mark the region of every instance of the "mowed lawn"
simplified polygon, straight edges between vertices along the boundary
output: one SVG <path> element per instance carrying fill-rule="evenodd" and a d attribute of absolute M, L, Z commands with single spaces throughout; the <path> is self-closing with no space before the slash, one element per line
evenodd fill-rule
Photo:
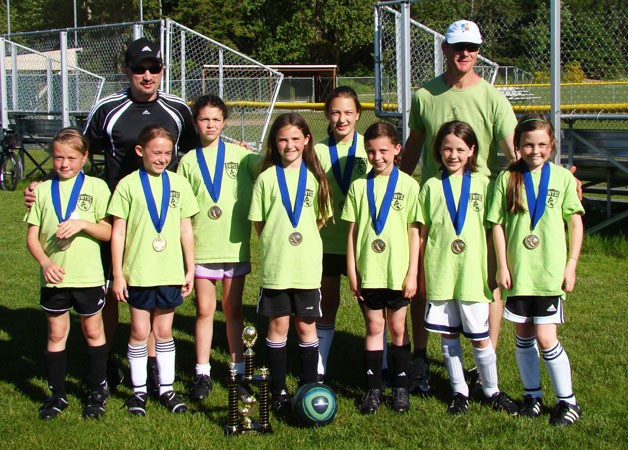
<path fill-rule="evenodd" d="M 0 192 L 0 449 L 67 448 L 340 448 L 626 448 L 628 444 L 628 410 L 626 394 L 628 334 L 626 330 L 628 251 L 628 242 L 624 236 L 587 237 L 579 265 L 576 291 L 565 301 L 566 324 L 559 328 L 559 337 L 571 360 L 575 392 L 585 414 L 575 426 L 563 428 L 549 427 L 547 411 L 537 420 L 520 419 L 493 412 L 479 403 L 472 403 L 468 415 L 452 417 L 445 412 L 450 393 L 446 371 L 443 366 L 438 337 L 432 336 L 429 347 L 433 372 L 432 384 L 434 396 L 428 399 L 412 397 L 412 410 L 403 416 L 382 406 L 375 416 L 361 416 L 355 403 L 362 393 L 363 319 L 343 280 L 343 298 L 337 322 L 337 332 L 330 360 L 328 382 L 338 394 L 339 412 L 335 422 L 325 428 L 303 429 L 290 422 L 281 422 L 271 417 L 274 433 L 270 435 L 225 437 L 222 430 L 227 420 L 227 396 L 225 380 L 228 366 L 224 318 L 220 310 L 216 315 L 212 369 L 214 388 L 209 398 L 199 404 L 189 402 L 191 411 L 184 415 L 173 415 L 154 402 L 149 402 L 145 418 L 130 417 L 122 405 L 131 391 L 126 383 L 108 401 L 106 415 L 99 421 L 82 419 L 86 366 L 85 348 L 77 315 L 73 314 L 69 348 L 68 388 L 70 407 L 57 419 L 45 422 L 38 419 L 38 408 L 48 393 L 42 354 L 46 339 L 45 318 L 38 305 L 38 267 L 26 250 L 21 187 L 15 192 Z M 176 311 L 175 336 L 177 348 L 177 381 L 174 388 L 186 394 L 194 369 L 193 328 L 195 311 L 193 295 Z M 513 326 L 504 321 L 498 352 L 500 387 L 519 402 L 522 393 L 514 353 Z M 247 280 L 244 311 L 246 321 L 258 327 L 260 337 L 255 348 L 259 365 L 265 362 L 264 339 L 267 322 L 254 312 L 260 271 L 257 242 L 254 238 L 253 272 Z M 126 345 L 129 333 L 129 315 L 125 305 L 120 305 L 121 320 L 114 351 L 128 376 Z M 292 332 L 289 339 L 290 387 L 294 392 L 297 380 L 296 338 Z M 546 405 L 553 405 L 554 398 L 548 378 L 542 369 Z M 466 367 L 473 366 L 470 345 L 464 343 Z"/>

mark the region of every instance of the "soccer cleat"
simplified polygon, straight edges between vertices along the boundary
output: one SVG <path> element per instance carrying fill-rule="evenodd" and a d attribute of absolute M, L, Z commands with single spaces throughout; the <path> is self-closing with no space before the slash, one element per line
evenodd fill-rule
<path fill-rule="evenodd" d="M 272 399 L 271 409 L 279 415 L 284 415 L 288 414 L 291 410 L 291 399 L 287 391 L 283 390 L 277 395 L 273 395 L 273 401 Z"/>
<path fill-rule="evenodd" d="M 127 400 L 124 405 L 127 409 L 130 414 L 138 416 L 144 416 L 147 414 L 145 409 L 148 396 L 146 392 L 134 392 Z"/>
<path fill-rule="evenodd" d="M 45 420 L 54 418 L 67 408 L 68 402 L 66 398 L 62 396 L 57 395 L 53 395 L 46 400 L 40 411 L 39 415 L 40 419 Z"/>
<path fill-rule="evenodd" d="M 105 413 L 106 398 L 107 396 L 103 387 L 100 389 L 95 389 L 90 391 L 88 395 L 86 403 L 84 409 L 84 418 L 90 418 L 97 419 L 104 415 Z"/>
<path fill-rule="evenodd" d="M 212 389 L 212 383 L 211 378 L 207 375 L 197 375 L 192 379 L 191 396 L 194 401 L 200 401 L 208 397 Z"/>
<path fill-rule="evenodd" d="M 379 407 L 382 400 L 382 393 L 380 389 L 372 388 L 363 396 L 360 410 L 362 414 L 374 414 Z"/>
<path fill-rule="evenodd" d="M 429 365 L 429 361 L 426 356 L 425 358 L 418 357 L 413 360 L 411 364 L 408 382 L 408 391 L 413 394 L 419 395 L 425 397 L 429 396 L 430 392 L 429 380 L 430 378 Z"/>
<path fill-rule="evenodd" d="M 519 416 L 526 417 L 534 418 L 539 416 L 541 412 L 543 407 L 541 398 L 535 397 L 527 394 L 524 398 L 523 406 L 519 410 Z"/>
<path fill-rule="evenodd" d="M 183 413 L 189 410 L 187 406 L 176 393 L 176 392 L 172 390 L 164 393 L 160 395 L 159 400 L 162 405 L 174 413 Z"/>
<path fill-rule="evenodd" d="M 448 407 L 448 413 L 455 415 L 466 413 L 468 411 L 469 399 L 468 397 L 461 393 L 455 393 Z"/>
<path fill-rule="evenodd" d="M 392 393 L 391 403 L 390 405 L 393 410 L 401 413 L 406 412 L 410 409 L 410 405 L 408 393 L 407 389 L 402 387 L 396 387 L 398 388 L 393 388 Z"/>
<path fill-rule="evenodd" d="M 159 371 L 158 367 L 156 363 L 152 364 L 150 363 L 148 364 L 147 379 L 147 390 L 150 397 L 157 400 L 160 396 L 159 391 L 160 384 L 159 379 Z"/>
<path fill-rule="evenodd" d="M 556 405 L 551 413 L 549 421 L 550 425 L 558 426 L 569 425 L 575 423 L 579 419 L 582 412 L 579 406 L 570 404 L 565 401 L 559 401 Z"/>
<path fill-rule="evenodd" d="M 493 396 L 489 397 L 485 397 L 484 401 L 487 405 L 491 406 L 493 410 L 498 411 L 502 411 L 514 416 L 518 415 L 519 409 L 515 403 L 503 392 L 496 392 Z"/>
<path fill-rule="evenodd" d="M 106 381 L 107 379 L 108 389 L 114 390 L 119 384 L 122 384 L 125 378 L 122 369 L 111 359 L 107 361 Z"/>

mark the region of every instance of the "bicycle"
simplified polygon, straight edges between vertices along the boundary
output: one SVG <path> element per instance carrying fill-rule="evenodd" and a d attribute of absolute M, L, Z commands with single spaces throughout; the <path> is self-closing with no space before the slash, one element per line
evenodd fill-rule
<path fill-rule="evenodd" d="M 14 134 L 7 130 L 1 130 L 0 135 L 2 142 L 2 152 L 0 156 L 0 189 L 8 191 L 13 191 L 16 189 L 18 182 L 22 179 L 24 170 L 22 150 L 22 138 L 19 134 Z"/>

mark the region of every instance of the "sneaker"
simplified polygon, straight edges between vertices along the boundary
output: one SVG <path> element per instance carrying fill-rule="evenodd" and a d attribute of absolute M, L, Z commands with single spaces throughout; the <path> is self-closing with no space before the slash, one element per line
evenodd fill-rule
<path fill-rule="evenodd" d="M 87 400 L 84 409 L 84 418 L 90 418 L 97 419 L 105 414 L 106 394 L 102 388 L 98 389 L 91 390 L 88 394 Z"/>
<path fill-rule="evenodd" d="M 492 396 L 487 398 L 485 397 L 484 401 L 487 405 L 491 406 L 493 410 L 498 411 L 502 411 L 514 416 L 518 415 L 519 409 L 515 403 L 503 392 L 497 392 Z"/>
<path fill-rule="evenodd" d="M 380 389 L 372 388 L 366 393 L 362 399 L 361 407 L 360 409 L 362 414 L 374 414 L 380 405 L 382 398 L 382 393 Z"/>
<path fill-rule="evenodd" d="M 524 396 L 524 401 L 523 405 L 519 410 L 519 416 L 534 418 L 539 416 L 541 412 L 543 407 L 541 398 L 535 397 L 531 395 Z"/>
<path fill-rule="evenodd" d="M 176 393 L 175 391 L 171 390 L 164 393 L 160 395 L 159 400 L 162 405 L 174 413 L 183 413 L 189 410 L 187 406 Z"/>
<path fill-rule="evenodd" d="M 455 393 L 448 407 L 448 413 L 455 415 L 466 413 L 468 411 L 469 399 L 468 397 L 461 393 Z"/>
<path fill-rule="evenodd" d="M 212 383 L 211 379 L 209 375 L 196 375 L 192 381 L 191 394 L 191 398 L 195 401 L 200 401 L 208 397 L 212 389 Z"/>
<path fill-rule="evenodd" d="M 108 384 L 108 389 L 114 390 L 118 385 L 122 384 L 125 378 L 122 369 L 114 361 L 110 359 L 107 363 L 106 379 Z"/>
<path fill-rule="evenodd" d="M 429 396 L 430 392 L 429 380 L 430 376 L 429 367 L 429 360 L 426 358 L 417 357 L 412 361 L 410 369 L 408 384 L 408 390 L 410 393 L 425 397 Z"/>
<path fill-rule="evenodd" d="M 145 416 L 146 412 L 145 408 L 147 400 L 148 394 L 145 392 L 134 392 L 127 400 L 124 405 L 127 407 L 129 413 L 133 415 L 141 416 Z"/>
<path fill-rule="evenodd" d="M 273 399 L 271 405 L 271 409 L 279 415 L 284 415 L 288 414 L 291 410 L 291 399 L 287 391 L 283 390 L 277 395 L 273 395 Z"/>
<path fill-rule="evenodd" d="M 575 423 L 579 419 L 582 412 L 579 406 L 570 404 L 565 401 L 559 401 L 556 405 L 551 413 L 549 421 L 550 425 L 558 426 L 569 425 Z"/>
<path fill-rule="evenodd" d="M 53 395 L 46 400 L 40 411 L 39 415 L 40 419 L 45 420 L 54 418 L 67 408 L 68 402 L 66 398 L 62 396 L 57 395 Z"/>
<path fill-rule="evenodd" d="M 147 380 L 147 390 L 150 397 L 157 400 L 160 396 L 159 391 L 160 384 L 159 379 L 159 370 L 157 364 L 152 364 L 148 363 Z"/>
<path fill-rule="evenodd" d="M 396 411 L 401 413 L 406 412 L 410 409 L 410 405 L 408 393 L 407 389 L 402 387 L 397 387 L 392 390 L 391 408 Z"/>

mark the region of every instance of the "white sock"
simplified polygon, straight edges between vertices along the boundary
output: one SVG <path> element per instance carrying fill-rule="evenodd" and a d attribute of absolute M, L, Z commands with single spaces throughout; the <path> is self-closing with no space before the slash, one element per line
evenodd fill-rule
<path fill-rule="evenodd" d="M 540 363 L 536 337 L 524 338 L 516 335 L 516 349 L 515 353 L 520 375 L 524 388 L 524 394 L 538 398 L 542 398 L 542 393 L 540 379 Z"/>
<path fill-rule="evenodd" d="M 490 397 L 499 392 L 498 383 L 498 376 L 496 364 L 496 355 L 493 346 L 490 344 L 484 348 L 479 348 L 473 347 L 473 354 L 477 366 L 480 379 L 482 383 L 482 389 L 485 396 Z"/>
<path fill-rule="evenodd" d="M 174 341 L 172 338 L 171 340 L 163 342 L 156 341 L 156 356 L 159 369 L 159 383 L 160 381 L 159 394 L 161 395 L 166 392 L 173 390 L 173 384 L 175 376 L 175 346 Z"/>
<path fill-rule="evenodd" d="M 468 397 L 469 395 L 469 390 L 464 378 L 462 354 L 462 347 L 459 338 L 455 339 L 451 339 L 441 338 L 442 350 L 445 365 L 448 371 L 450 378 L 450 383 L 454 394 L 460 393 Z"/>
<path fill-rule="evenodd" d="M 321 375 L 325 375 L 327 368 L 327 362 L 335 332 L 335 323 L 329 324 L 318 324 L 317 322 L 316 327 L 319 344 L 319 351 L 318 374 Z"/>
<path fill-rule="evenodd" d="M 196 364 L 195 367 L 195 372 L 197 376 L 205 375 L 210 376 L 211 372 L 211 366 L 210 362 L 205 364 Z"/>
<path fill-rule="evenodd" d="M 243 362 L 239 362 L 235 363 L 231 362 L 230 363 L 229 365 L 230 369 L 235 369 L 237 375 L 244 375 L 245 369 L 245 363 Z"/>
<path fill-rule="evenodd" d="M 383 334 L 383 351 L 382 370 L 383 370 L 388 368 L 387 355 L 388 351 L 387 340 L 387 326 L 385 326 Z"/>
<path fill-rule="evenodd" d="M 147 372 L 148 354 L 147 345 L 133 346 L 129 344 L 127 353 L 129 362 L 131 381 L 133 388 L 133 392 L 147 393 L 147 388 L 146 384 L 147 376 Z"/>
<path fill-rule="evenodd" d="M 563 400 L 572 405 L 576 405 L 576 400 L 572 388 L 572 384 L 570 363 L 566 353 L 558 341 L 553 348 L 546 350 L 542 350 L 543 358 L 549 376 L 558 401 Z"/>

